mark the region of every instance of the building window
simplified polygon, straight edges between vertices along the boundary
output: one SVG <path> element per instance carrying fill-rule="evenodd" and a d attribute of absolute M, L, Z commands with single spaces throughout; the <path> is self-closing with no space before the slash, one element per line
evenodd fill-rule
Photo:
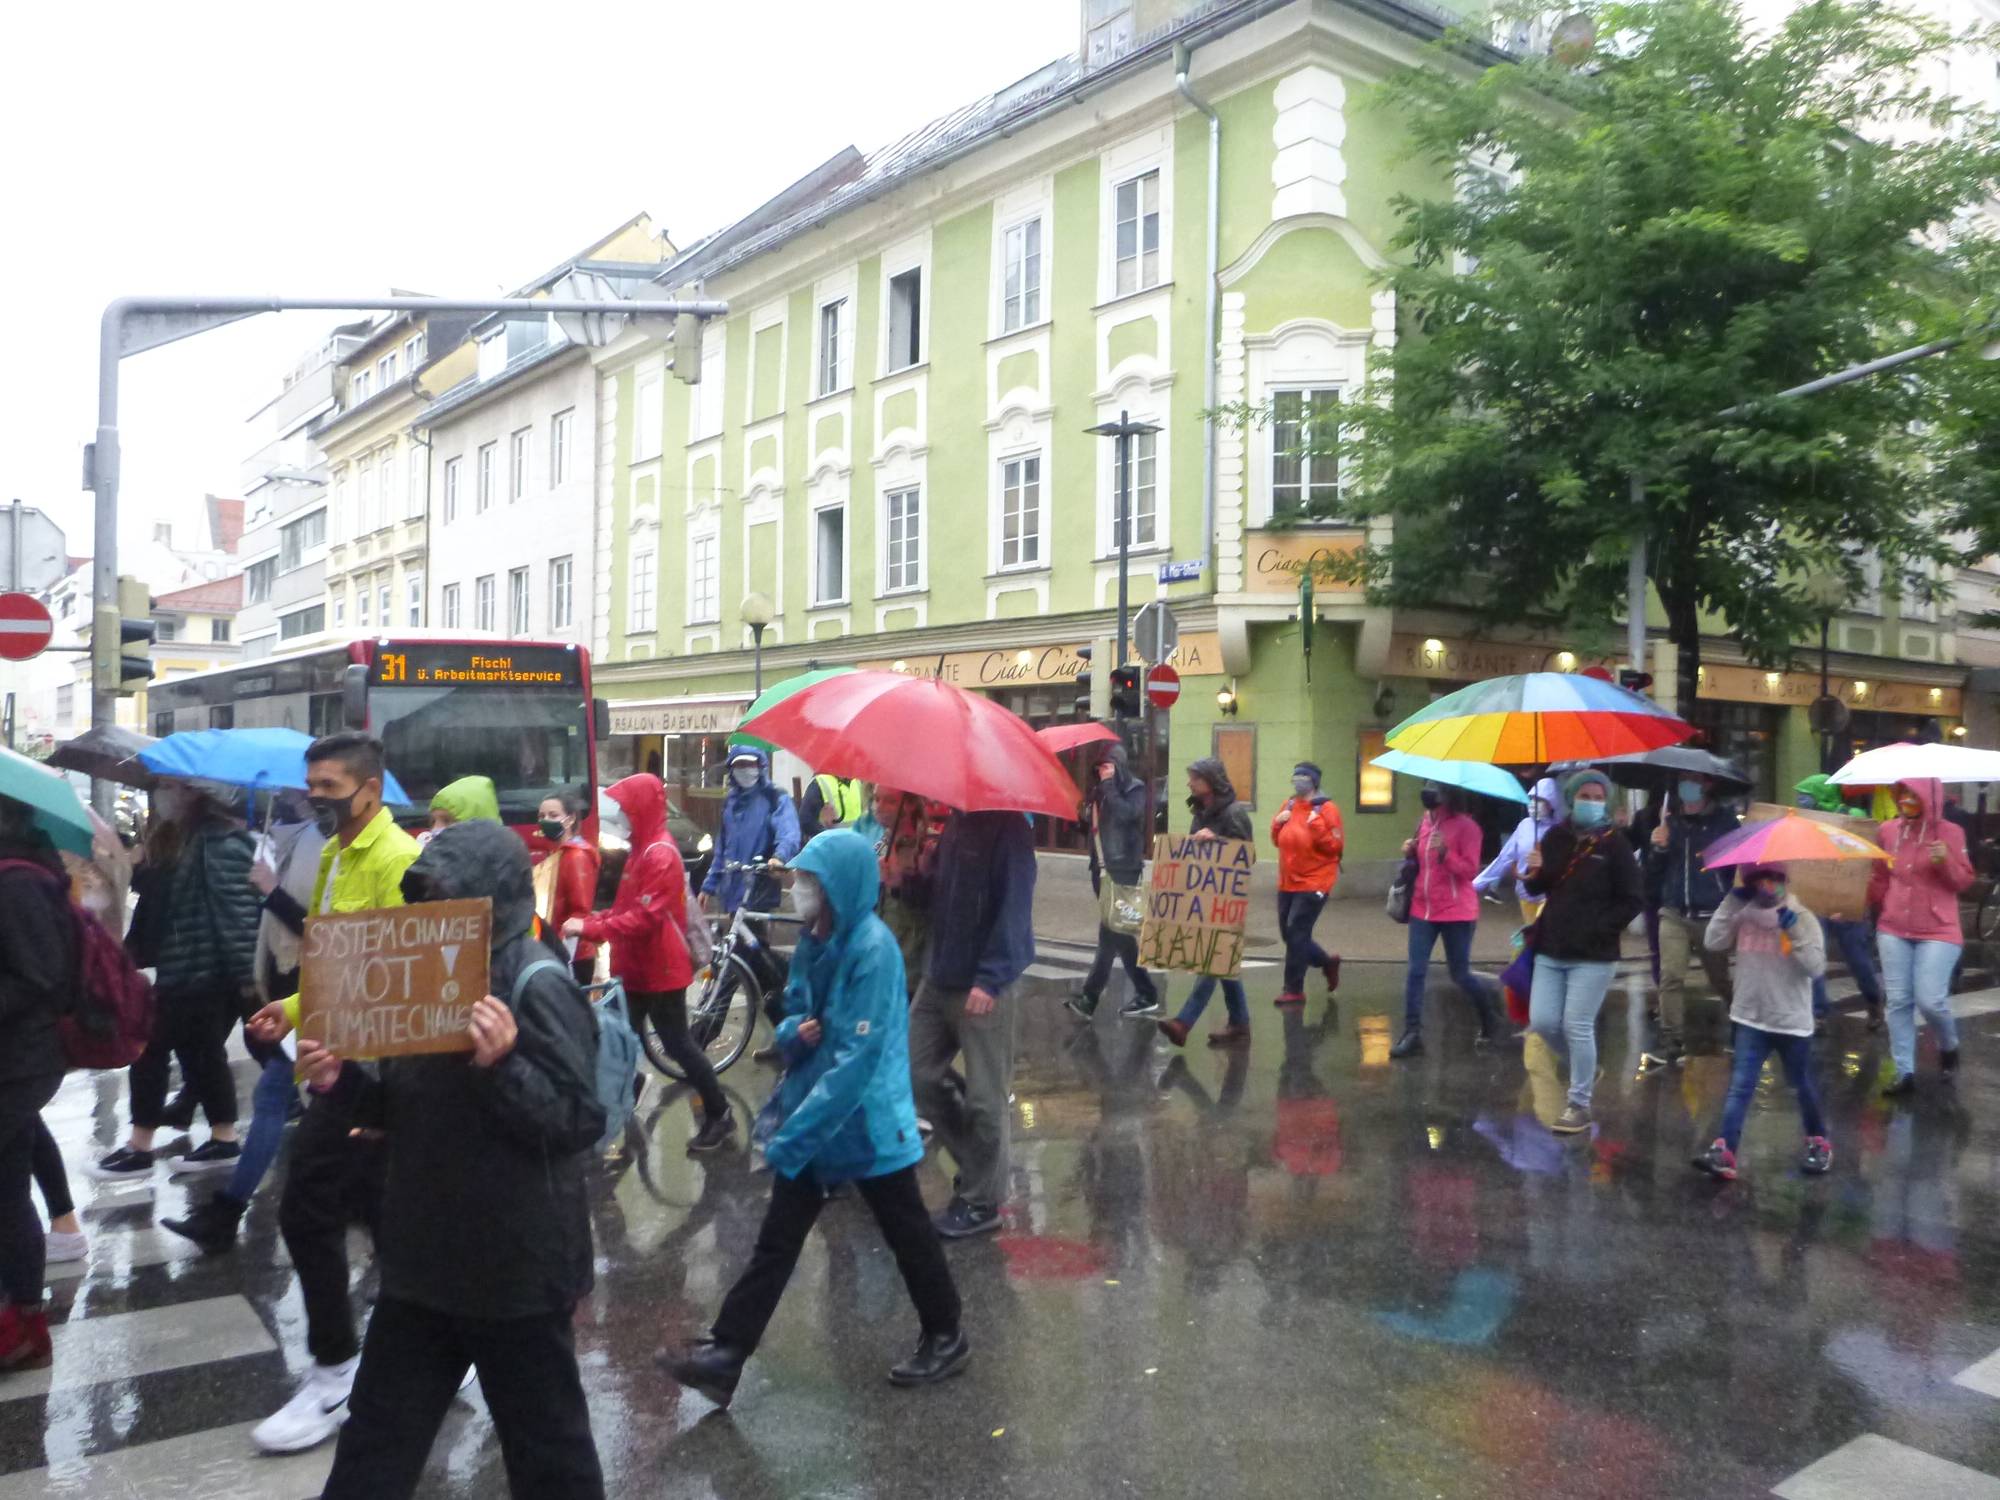
<path fill-rule="evenodd" d="M 320 604 L 280 617 L 280 639 L 291 639 L 320 632 L 325 629 L 326 619 L 325 605 Z"/>
<path fill-rule="evenodd" d="M 1000 567 L 1007 568 L 1037 565 L 1041 560 L 1040 541 L 1041 516 L 1040 503 L 1041 463 L 1039 454 L 1005 460 L 1002 466 L 1002 491 Z"/>
<path fill-rule="evenodd" d="M 1156 169 L 1117 185 L 1115 192 L 1115 293 L 1121 295 L 1159 284 L 1159 202 L 1160 174 Z"/>
<path fill-rule="evenodd" d="M 392 594 L 390 575 L 383 573 L 380 577 L 377 587 L 377 617 L 380 627 L 386 630 L 393 624 L 393 618 L 391 602 Z"/>
<path fill-rule="evenodd" d="M 290 572 L 304 566 L 306 551 L 324 545 L 326 536 L 326 512 L 321 508 L 280 528 L 280 553 L 278 561 L 278 572 Z"/>
<path fill-rule="evenodd" d="M 1313 443 L 1327 443 L 1338 434 L 1339 389 L 1333 388 L 1279 390 L 1272 394 L 1272 469 L 1271 502 L 1274 517 L 1320 514 L 1339 497 L 1338 457 L 1334 454 L 1302 452 Z"/>
<path fill-rule="evenodd" d="M 277 571 L 278 558 L 266 558 L 250 565 L 245 571 L 245 596 L 247 604 L 257 604 L 269 601 Z"/>
<path fill-rule="evenodd" d="M 346 618 L 346 601 L 344 595 L 335 599 L 333 605 L 333 622 L 335 626 L 341 626 L 345 624 Z"/>
<path fill-rule="evenodd" d="M 162 618 L 155 621 L 154 639 L 159 642 L 172 642 L 178 640 L 179 636 L 178 620 Z"/>
<path fill-rule="evenodd" d="M 497 443 L 487 443 L 477 450 L 476 499 L 476 514 L 484 514 L 491 508 L 494 496 L 496 451 Z"/>
<path fill-rule="evenodd" d="M 689 551 L 689 624 L 719 621 L 719 536 L 712 531 L 691 537 Z"/>
<path fill-rule="evenodd" d="M 819 313 L 819 344 L 816 395 L 825 396 L 843 388 L 843 347 L 842 330 L 847 302 L 845 298 L 822 304 Z"/>
<path fill-rule="evenodd" d="M 58 722 L 65 725 L 69 724 L 74 717 L 75 709 L 75 687 L 72 683 L 57 686 L 55 700 L 55 714 Z"/>
<path fill-rule="evenodd" d="M 367 401 L 373 393 L 373 374 L 371 370 L 363 369 L 354 372 L 351 378 L 350 387 L 351 404 L 357 406 Z"/>
<path fill-rule="evenodd" d="M 569 555 L 551 560 L 549 567 L 549 623 L 551 630 L 565 629 L 573 626 L 573 560 Z"/>
<path fill-rule="evenodd" d="M 654 375 L 638 380 L 635 399 L 635 437 L 631 462 L 636 463 L 658 458 L 662 451 L 663 415 L 663 384 L 660 376 Z"/>
<path fill-rule="evenodd" d="M 372 587 L 364 580 L 356 590 L 356 623 L 358 627 L 365 628 L 371 626 Z"/>
<path fill-rule="evenodd" d="M 885 498 L 885 561 L 884 582 L 885 592 L 920 588 L 921 526 L 920 491 L 914 488 L 888 492 Z"/>
<path fill-rule="evenodd" d="M 374 530 L 376 513 L 376 475 L 373 455 L 360 459 L 356 466 L 357 478 L 356 526 L 357 536 Z"/>
<path fill-rule="evenodd" d="M 510 461 L 509 494 L 510 503 L 524 499 L 527 491 L 531 429 L 521 429 L 512 434 L 510 440 Z"/>
<path fill-rule="evenodd" d="M 1141 548 L 1156 545 L 1158 538 L 1157 513 L 1157 434 L 1140 434 L 1132 436 L 1129 457 L 1129 494 L 1130 548 Z M 1112 528 L 1112 546 L 1115 551 L 1120 541 L 1116 524 L 1118 505 L 1119 466 L 1114 445 L 1111 501 L 1114 524 Z"/>
<path fill-rule="evenodd" d="M 399 351 L 392 349 L 379 359 L 377 365 L 377 378 L 380 389 L 386 389 L 397 380 L 399 369 Z"/>
<path fill-rule="evenodd" d="M 694 393 L 691 409 L 694 428 L 693 437 L 699 439 L 718 436 L 722 429 L 725 366 L 724 331 L 718 326 L 707 332 L 703 342 L 701 361 L 701 380 Z"/>
<path fill-rule="evenodd" d="M 1041 321 L 1041 219 L 1035 218 L 1009 228 L 1003 236 L 1003 272 L 1002 331 L 1010 332 Z"/>
<path fill-rule="evenodd" d="M 574 414 L 572 410 L 558 413 L 551 419 L 549 447 L 550 451 L 550 483 L 553 488 L 569 482 L 570 448 Z"/>
<path fill-rule="evenodd" d="M 422 331 L 406 340 L 403 347 L 406 367 L 410 374 L 414 375 L 418 372 L 426 356 L 426 336 Z"/>
<path fill-rule="evenodd" d="M 454 583 L 443 586 L 441 590 L 441 599 L 442 627 L 450 629 L 456 629 L 462 626 L 461 605 L 461 585 Z"/>
<path fill-rule="evenodd" d="M 529 568 L 523 567 L 510 570 L 508 575 L 509 595 L 509 634 L 518 637 L 525 637 L 530 631 L 530 589 Z"/>
<path fill-rule="evenodd" d="M 894 370 L 909 367 L 921 362 L 922 268 L 911 268 L 891 278 L 889 284 L 889 340 L 887 354 L 887 369 Z"/>
<path fill-rule="evenodd" d="M 405 516 L 410 519 L 424 518 L 427 514 L 427 487 L 429 448 L 413 442 L 407 455 L 406 468 L 406 493 Z"/>
<path fill-rule="evenodd" d="M 210 641 L 214 643 L 229 643 L 232 639 L 232 622 L 229 618 L 215 617 L 210 620 Z"/>
<path fill-rule="evenodd" d="M 647 632 L 654 629 L 656 583 L 655 552 L 649 550 L 631 554 L 628 592 L 627 633 Z"/>
<path fill-rule="evenodd" d="M 846 598 L 846 508 L 843 503 L 819 508 L 813 516 L 814 558 L 813 602 L 817 605 L 837 604 Z"/>
<path fill-rule="evenodd" d="M 231 729 L 235 727 L 234 704 L 211 706 L 208 711 L 208 727 L 212 729 Z"/>
<path fill-rule="evenodd" d="M 483 575 L 475 580 L 475 628 L 484 631 L 493 631 L 495 627 L 495 575 Z"/>
<path fill-rule="evenodd" d="M 462 465 L 462 458 L 456 457 L 446 461 L 444 466 L 443 489 L 443 521 L 448 524 L 455 521 L 458 515 Z"/>
<path fill-rule="evenodd" d="M 406 619 L 409 626 L 415 627 L 423 625 L 424 577 L 420 574 L 411 574 L 406 581 Z"/>

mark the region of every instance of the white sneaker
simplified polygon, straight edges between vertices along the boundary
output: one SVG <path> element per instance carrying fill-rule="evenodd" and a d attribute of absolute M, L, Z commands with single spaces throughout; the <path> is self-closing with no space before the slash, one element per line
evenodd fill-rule
<path fill-rule="evenodd" d="M 349 1415 L 349 1401 L 359 1356 L 337 1366 L 314 1365 L 293 1397 L 280 1410 L 253 1429 L 252 1440 L 261 1451 L 271 1454 L 298 1453 L 315 1447 L 333 1437 Z"/>
<path fill-rule="evenodd" d="M 50 1230 L 45 1234 L 46 1260 L 50 1263 L 71 1263 L 83 1261 L 88 1257 L 89 1243 L 87 1236 L 83 1232 L 67 1233 Z"/>

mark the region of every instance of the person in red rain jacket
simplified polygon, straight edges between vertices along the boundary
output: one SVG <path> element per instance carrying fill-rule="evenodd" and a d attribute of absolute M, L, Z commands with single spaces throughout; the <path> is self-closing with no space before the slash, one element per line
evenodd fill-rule
<path fill-rule="evenodd" d="M 601 864 L 600 851 L 583 839 L 578 830 L 586 805 L 580 793 L 570 790 L 544 798 L 538 812 L 538 833 L 551 848 L 537 853 L 534 880 L 537 915 L 549 929 L 561 933 L 573 917 L 588 917 L 593 913 Z M 573 955 L 572 968 L 577 984 L 587 986 L 593 982 L 597 944 L 580 938 Z"/>
<path fill-rule="evenodd" d="M 1279 856 L 1279 920 L 1286 951 L 1283 985 L 1277 1004 L 1303 1003 L 1305 973 L 1309 967 L 1322 971 L 1330 996 L 1338 986 L 1340 959 L 1322 950 L 1313 939 L 1313 927 L 1337 881 L 1344 847 L 1344 832 L 1339 808 L 1320 792 L 1322 772 L 1313 762 L 1303 761 L 1294 766 L 1291 797 L 1277 813 L 1271 825 L 1271 836 Z"/>
<path fill-rule="evenodd" d="M 561 933 L 597 943 L 611 943 L 611 971 L 624 985 L 634 1022 L 642 1027 L 650 1021 L 665 1051 L 675 1060 L 701 1100 L 704 1121 L 689 1146 L 690 1153 L 715 1150 L 729 1140 L 734 1122 L 707 1056 L 688 1034 L 686 992 L 693 975 L 685 935 L 687 882 L 682 861 L 666 827 L 666 795 L 660 778 L 645 772 L 629 776 L 608 789 L 600 803 L 600 825 L 627 843 L 630 852 L 610 911 L 568 918 Z"/>

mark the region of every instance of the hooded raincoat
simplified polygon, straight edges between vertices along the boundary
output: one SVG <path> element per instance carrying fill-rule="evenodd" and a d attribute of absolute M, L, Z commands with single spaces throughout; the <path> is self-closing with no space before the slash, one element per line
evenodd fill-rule
<path fill-rule="evenodd" d="M 781 1122 L 764 1149 L 773 1170 L 790 1179 L 809 1171 L 823 1185 L 880 1176 L 914 1165 L 923 1156 L 910 1082 L 905 975 L 896 937 L 874 913 L 880 875 L 873 849 L 852 830 L 828 830 L 791 861 L 794 869 L 813 874 L 823 889 L 832 924 L 826 936 L 804 933 L 794 953 L 785 998 L 786 1015 L 775 1035 L 788 1069 L 777 1090 Z M 816 1047 L 803 1043 L 797 1033 L 806 1019 L 818 1019 L 823 1033 Z"/>
<path fill-rule="evenodd" d="M 1142 880 L 1146 855 L 1144 783 L 1131 771 L 1124 744 L 1113 741 L 1095 759 L 1085 798 L 1085 821 L 1091 835 L 1089 857 L 1094 890 L 1101 875 L 1107 872 L 1115 884 L 1136 885 Z M 1111 778 L 1097 781 L 1095 767 L 1107 761 L 1114 767 Z"/>
<path fill-rule="evenodd" d="M 1902 783 L 1922 805 L 1922 816 L 1913 822 L 1899 816 L 1880 824 L 1880 843 L 1894 863 L 1875 863 L 1869 889 L 1869 904 L 1879 910 L 1879 931 L 1912 942 L 1934 941 L 1962 945 L 1958 895 L 1972 884 L 1977 875 L 1968 857 L 1964 831 L 1942 815 L 1942 784 L 1933 778 Z M 1934 863 L 1930 851 L 1933 843 L 1943 844 L 1946 858 Z"/>
<path fill-rule="evenodd" d="M 433 812 L 444 811 L 457 823 L 484 821 L 497 823 L 501 821 L 496 789 L 493 781 L 486 776 L 474 775 L 461 778 L 442 787 L 432 798 L 429 809 Z"/>
<path fill-rule="evenodd" d="M 1815 808 L 1821 811 L 1846 814 L 1858 818 L 1867 816 L 1862 810 L 1846 803 L 1840 787 L 1834 784 L 1829 776 L 1816 773 L 1801 780 L 1794 789 L 1797 794 L 1811 799 Z"/>
<path fill-rule="evenodd" d="M 666 827 L 666 800 L 663 783 L 650 773 L 637 773 L 613 785 L 607 793 L 624 811 L 631 830 L 631 851 L 611 910 L 586 916 L 582 936 L 589 943 L 612 942 L 611 970 L 632 992 L 650 994 L 685 989 L 692 980 L 692 966 L 686 943 L 686 879 L 682 859 Z"/>
<path fill-rule="evenodd" d="M 1551 777 L 1544 777 L 1535 783 L 1531 796 L 1550 809 L 1546 814 L 1531 813 L 1518 823 L 1493 860 L 1473 881 L 1476 892 L 1485 894 L 1505 880 L 1513 878 L 1516 896 L 1528 900 L 1520 871 L 1529 855 L 1556 825 L 1563 803 L 1557 781 Z"/>
<path fill-rule="evenodd" d="M 1474 886 L 1482 840 L 1479 824 L 1470 816 L 1445 804 L 1424 813 L 1414 838 L 1418 870 L 1412 893 L 1411 917 L 1433 923 L 1477 921 L 1479 914 L 1479 896 Z M 1442 838 L 1442 850 L 1432 850 L 1433 836 Z"/>
<path fill-rule="evenodd" d="M 1254 834 L 1249 812 L 1241 803 L 1223 762 L 1217 757 L 1202 757 L 1188 764 L 1187 775 L 1202 779 L 1210 786 L 1212 794 L 1205 804 L 1198 804 L 1192 796 L 1187 800 L 1191 813 L 1190 833 L 1208 831 L 1224 838 L 1250 840 Z"/>
<path fill-rule="evenodd" d="M 780 889 L 768 873 L 750 877 L 725 870 L 728 864 L 756 864 L 772 859 L 788 862 L 802 847 L 797 809 L 788 793 L 770 783 L 768 758 L 762 750 L 738 748 L 731 751 L 732 762 L 746 755 L 754 756 L 761 776 L 757 785 L 746 790 L 732 780 L 725 799 L 721 823 L 721 835 L 703 885 L 703 894 L 714 896 L 721 911 L 732 912 L 742 905 L 758 911 L 774 910 L 780 903 Z"/>

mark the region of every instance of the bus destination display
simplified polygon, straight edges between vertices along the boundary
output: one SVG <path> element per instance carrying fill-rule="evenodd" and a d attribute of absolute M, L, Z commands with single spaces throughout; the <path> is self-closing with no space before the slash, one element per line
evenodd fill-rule
<path fill-rule="evenodd" d="M 578 654 L 564 649 L 529 648 L 457 643 L 409 642 L 376 651 L 369 680 L 373 686 L 422 686 L 581 687 L 581 675 Z"/>

